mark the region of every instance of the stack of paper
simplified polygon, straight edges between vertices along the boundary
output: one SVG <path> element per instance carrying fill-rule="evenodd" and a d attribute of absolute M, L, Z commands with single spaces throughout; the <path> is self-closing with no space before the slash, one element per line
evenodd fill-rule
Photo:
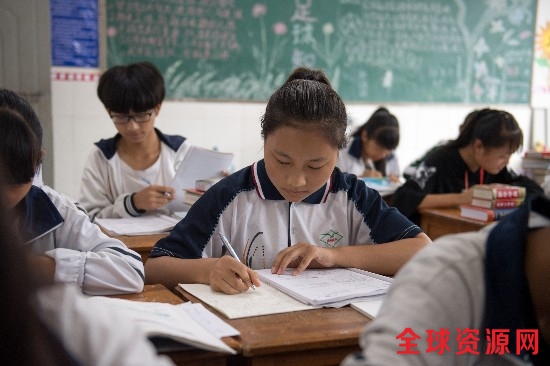
<path fill-rule="evenodd" d="M 185 196 L 185 189 L 194 188 L 197 180 L 222 176 L 224 171 L 228 170 L 235 154 L 221 152 L 207 149 L 196 146 L 191 146 L 189 150 L 184 157 L 171 184 L 176 191 L 176 199 L 170 202 L 167 206 L 173 211 L 185 211 L 188 207 L 180 197 Z"/>
<path fill-rule="evenodd" d="M 143 215 L 145 216 L 126 218 L 96 218 L 95 223 L 102 227 L 102 228 L 109 236 L 126 235 L 148 235 L 168 232 L 180 221 L 176 218 L 164 215 Z"/>

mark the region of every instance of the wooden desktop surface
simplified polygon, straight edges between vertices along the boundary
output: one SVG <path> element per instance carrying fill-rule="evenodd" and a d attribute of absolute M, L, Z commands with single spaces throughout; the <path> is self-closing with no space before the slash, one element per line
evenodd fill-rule
<path fill-rule="evenodd" d="M 476 231 L 487 225 L 487 223 L 462 217 L 460 215 L 460 207 L 452 207 L 450 208 L 437 208 L 420 210 L 421 221 L 420 225 L 423 231 L 433 240 L 443 235 L 471 231 Z"/>
<path fill-rule="evenodd" d="M 370 319 L 348 306 L 341 308 L 326 308 L 236 319 L 228 319 L 214 309 L 205 304 L 211 311 L 217 314 L 228 323 L 240 331 L 241 335 L 238 340 L 238 347 L 224 339 L 229 345 L 238 350 L 238 356 L 230 356 L 229 365 L 252 365 L 256 366 L 265 365 L 339 365 L 343 358 L 349 354 L 360 349 L 358 342 L 361 332 Z M 193 302 L 200 302 L 200 300 L 178 287 L 176 291 L 181 294 L 184 298 Z"/>

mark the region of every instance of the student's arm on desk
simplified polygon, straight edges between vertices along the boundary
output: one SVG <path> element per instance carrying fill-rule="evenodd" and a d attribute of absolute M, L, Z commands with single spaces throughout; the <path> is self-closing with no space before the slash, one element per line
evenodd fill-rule
<path fill-rule="evenodd" d="M 194 283 L 209 284 L 216 291 L 224 292 L 229 294 L 247 291 L 251 284 L 261 286 L 259 278 L 255 271 L 247 267 L 240 262 L 229 256 L 224 256 L 220 258 L 210 258 L 188 259 L 176 258 L 167 256 L 148 258 L 145 267 L 145 271 L 146 275 L 145 280 L 147 284 L 153 284 L 160 283 L 171 289 L 175 287 L 180 283 Z M 251 279 L 244 282 L 240 279 Z"/>
<path fill-rule="evenodd" d="M 419 204 L 418 209 L 434 208 L 445 207 L 450 207 L 457 206 L 463 204 L 469 204 L 473 197 L 473 190 L 469 189 L 464 191 L 460 193 L 451 193 L 431 194 L 427 194 L 424 198 Z"/>
<path fill-rule="evenodd" d="M 413 238 L 402 239 L 387 243 L 372 245 L 357 245 L 343 246 L 335 248 L 325 248 L 305 243 L 298 243 L 279 252 L 273 264 L 273 269 L 278 273 L 283 273 L 286 267 L 294 267 L 290 265 L 297 257 L 301 259 L 300 263 L 296 268 L 295 275 L 308 268 L 340 267 L 343 268 L 357 268 L 385 275 L 393 276 L 418 250 L 432 242 L 425 233 L 421 233 Z"/>

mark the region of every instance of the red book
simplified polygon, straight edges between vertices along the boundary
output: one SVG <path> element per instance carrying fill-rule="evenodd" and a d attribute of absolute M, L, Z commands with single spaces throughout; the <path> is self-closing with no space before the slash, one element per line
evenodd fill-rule
<path fill-rule="evenodd" d="M 467 218 L 485 222 L 492 222 L 498 220 L 504 216 L 514 211 L 516 208 L 490 209 L 468 205 L 460 205 L 461 216 Z"/>
<path fill-rule="evenodd" d="M 511 185 L 498 184 L 494 185 L 479 185 L 473 187 L 473 197 L 483 199 L 489 200 L 504 199 L 517 199 L 524 198 L 526 194 L 526 190 L 525 187 L 513 186 Z"/>
<path fill-rule="evenodd" d="M 476 198 L 472 198 L 471 205 L 473 206 L 491 209 L 508 208 L 514 208 L 519 206 L 523 202 L 524 198 L 512 199 L 503 199 L 489 200 Z"/>

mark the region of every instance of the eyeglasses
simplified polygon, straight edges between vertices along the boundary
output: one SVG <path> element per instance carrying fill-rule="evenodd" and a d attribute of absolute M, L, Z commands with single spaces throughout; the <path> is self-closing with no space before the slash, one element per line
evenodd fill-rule
<path fill-rule="evenodd" d="M 131 115 L 127 114 L 109 114 L 112 120 L 115 124 L 124 124 L 128 123 L 131 119 L 135 122 L 139 124 L 140 123 L 145 123 L 150 121 L 151 117 L 154 112 L 154 110 L 144 112 Z"/>

